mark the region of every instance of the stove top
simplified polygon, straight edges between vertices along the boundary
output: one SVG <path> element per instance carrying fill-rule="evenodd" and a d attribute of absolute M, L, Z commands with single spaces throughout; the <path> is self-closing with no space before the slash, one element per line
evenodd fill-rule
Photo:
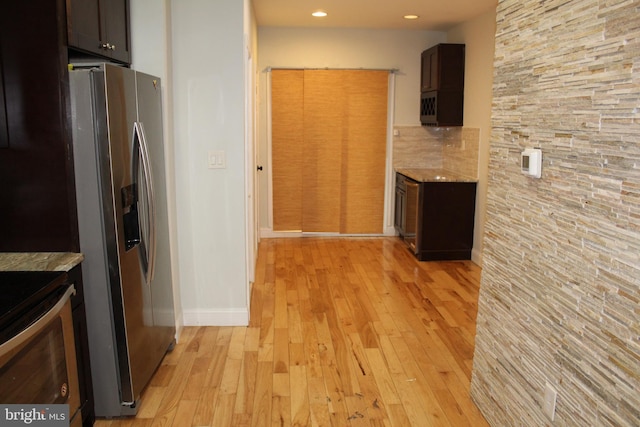
<path fill-rule="evenodd" d="M 25 313 L 30 311 L 48 296 L 60 288 L 67 284 L 68 275 L 64 272 L 0 272 L 0 331 L 4 331 L 8 327 L 16 322 Z"/>

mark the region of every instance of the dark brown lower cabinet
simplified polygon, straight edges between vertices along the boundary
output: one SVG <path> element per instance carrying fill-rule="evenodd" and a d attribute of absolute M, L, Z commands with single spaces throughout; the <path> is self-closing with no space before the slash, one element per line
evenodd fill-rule
<path fill-rule="evenodd" d="M 421 190 L 420 208 L 418 215 L 417 245 L 418 249 L 416 255 L 421 260 L 453 260 L 470 259 L 473 246 L 473 240 L 475 209 L 476 182 L 428 182 L 420 184 Z"/>
<path fill-rule="evenodd" d="M 83 286 L 81 270 L 80 264 L 68 272 L 69 280 L 76 287 L 76 293 L 72 298 L 72 315 L 74 330 L 76 353 L 76 358 L 79 382 L 80 405 L 83 421 L 83 427 L 89 427 L 93 426 L 95 419 L 94 403 L 88 344 L 88 335 L 86 323 L 86 313 L 84 301 Z"/>
<path fill-rule="evenodd" d="M 418 259 L 422 261 L 435 260 L 463 260 L 470 259 L 473 246 L 476 188 L 477 184 L 473 182 L 419 182 L 403 177 L 408 182 L 400 204 L 405 207 L 396 210 L 396 215 L 399 211 L 403 218 L 396 218 L 396 225 L 401 237 Z"/>

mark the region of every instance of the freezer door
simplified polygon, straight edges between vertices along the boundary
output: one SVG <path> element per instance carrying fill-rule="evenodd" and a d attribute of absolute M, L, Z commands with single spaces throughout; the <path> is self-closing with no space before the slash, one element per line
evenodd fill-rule
<path fill-rule="evenodd" d="M 129 168 L 119 165 L 129 157 L 128 138 L 124 134 L 127 122 L 135 118 L 135 102 L 123 102 L 120 109 L 107 102 L 106 82 L 104 69 L 82 69 L 69 72 L 73 127 L 73 147 L 80 246 L 84 256 L 82 267 L 92 374 L 96 416 L 115 416 L 131 414 L 131 409 L 122 405 L 123 395 L 132 396 L 128 356 L 123 294 L 121 285 L 126 268 L 121 269 L 120 254 L 127 250 L 119 231 L 123 229 L 123 205 L 130 206 L 135 203 L 127 200 L 123 203 L 121 189 L 132 185 Z M 119 98 L 126 90 L 126 83 L 122 80 L 116 85 L 111 84 L 110 99 Z M 129 262 L 126 257 L 122 259 L 125 265 Z"/>

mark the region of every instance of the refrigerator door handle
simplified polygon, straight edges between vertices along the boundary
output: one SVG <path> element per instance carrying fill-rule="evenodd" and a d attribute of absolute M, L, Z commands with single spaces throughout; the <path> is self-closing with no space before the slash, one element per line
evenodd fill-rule
<path fill-rule="evenodd" d="M 137 140 L 139 145 L 139 160 L 142 166 L 141 172 L 143 180 L 141 183 L 144 187 L 144 192 L 147 209 L 142 210 L 147 214 L 141 221 L 146 228 L 146 233 L 140 233 L 144 236 L 148 236 L 148 240 L 142 245 L 145 250 L 140 253 L 143 257 L 143 265 L 145 268 L 145 278 L 148 285 L 153 279 L 155 268 L 156 238 L 155 215 L 155 197 L 152 170 L 147 142 L 143 122 L 134 122 L 134 141 Z"/>
<path fill-rule="evenodd" d="M 153 182 L 153 173 L 151 165 L 151 160 L 149 152 L 149 148 L 143 123 L 138 121 L 143 150 L 146 166 L 147 173 L 145 174 L 148 189 L 149 205 L 149 221 L 150 227 L 149 240 L 149 262 L 148 283 L 150 283 L 153 279 L 155 271 L 156 249 L 157 234 L 156 223 L 156 206 L 155 191 Z"/>

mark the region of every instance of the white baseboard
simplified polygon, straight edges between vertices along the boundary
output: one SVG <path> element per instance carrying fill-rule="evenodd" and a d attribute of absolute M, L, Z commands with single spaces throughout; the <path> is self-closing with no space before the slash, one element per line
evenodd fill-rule
<path fill-rule="evenodd" d="M 385 227 L 384 234 L 386 236 L 396 236 L 398 235 L 397 231 L 394 226 L 389 226 L 391 227 Z"/>
<path fill-rule="evenodd" d="M 302 237 L 303 235 L 301 231 L 292 231 L 280 232 L 274 231 L 269 228 L 260 228 L 260 238 L 285 238 Z"/>
<path fill-rule="evenodd" d="M 471 259 L 472 261 L 479 266 L 482 267 L 482 251 L 478 250 L 474 248 L 473 250 L 472 248 Z"/>
<path fill-rule="evenodd" d="M 185 310 L 183 314 L 184 326 L 248 326 L 249 322 L 249 313 L 247 309 L 241 308 L 236 309 L 204 310 Z"/>

